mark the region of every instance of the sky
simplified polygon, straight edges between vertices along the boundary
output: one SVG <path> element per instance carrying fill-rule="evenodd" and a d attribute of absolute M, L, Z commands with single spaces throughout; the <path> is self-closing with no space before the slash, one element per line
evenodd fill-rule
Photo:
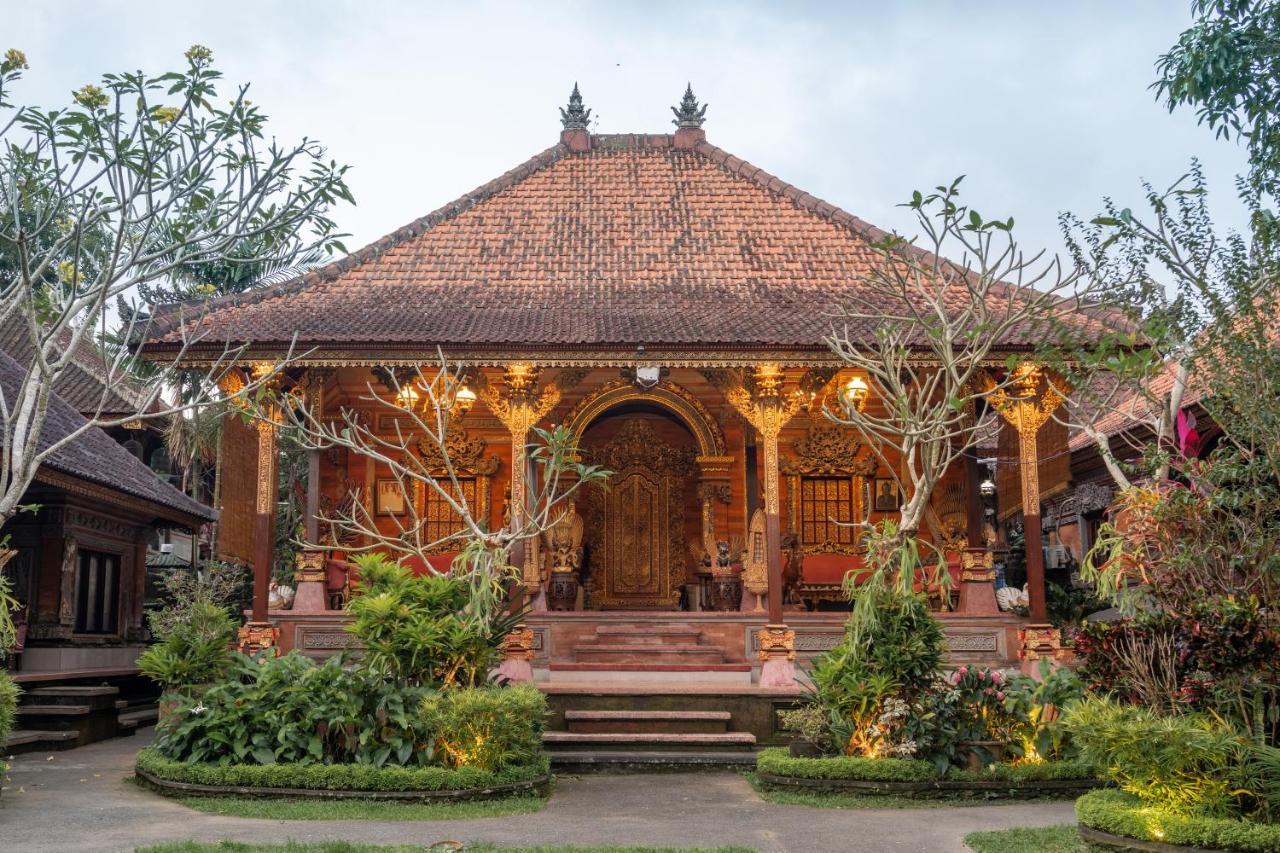
<path fill-rule="evenodd" d="M 351 249 L 369 243 L 508 170 L 559 140 L 559 108 L 577 81 L 599 132 L 666 132 L 687 81 L 708 108 L 707 140 L 878 226 L 911 232 L 910 213 L 899 206 L 912 193 L 966 175 L 963 198 L 989 218 L 1012 216 L 1023 250 L 1060 252 L 1059 212 L 1095 215 L 1104 196 L 1139 208 L 1144 179 L 1164 187 L 1186 172 L 1192 157 L 1201 159 L 1214 194 L 1217 219 L 1228 228 L 1244 225 L 1231 188 L 1246 159 L 1238 144 L 1216 139 L 1186 108 L 1171 114 L 1153 97 L 1154 62 L 1190 23 L 1190 0 L 1032 3 L 1018 2 L 609 2 L 270 2 L 140 2 L 0 0 L 0 47 L 24 50 L 32 67 L 14 93 L 19 103 L 61 107 L 71 91 L 109 71 L 180 69 L 184 50 L 196 42 L 211 48 L 228 85 L 250 83 L 250 98 L 270 115 L 269 131 L 281 140 L 320 139 L 334 159 L 350 165 L 349 181 L 358 205 L 334 211 Z"/>

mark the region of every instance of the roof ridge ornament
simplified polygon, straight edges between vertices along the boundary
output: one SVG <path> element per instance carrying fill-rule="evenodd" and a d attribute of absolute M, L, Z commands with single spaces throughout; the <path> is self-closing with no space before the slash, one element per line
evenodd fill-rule
<path fill-rule="evenodd" d="M 705 115 L 708 104 L 700 105 L 691 88 L 691 83 L 688 83 L 679 107 L 670 107 L 676 118 L 672 122 L 679 128 L 701 128 L 705 120 Z"/>
<path fill-rule="evenodd" d="M 569 100 L 567 108 L 560 108 L 562 127 L 567 130 L 585 130 L 589 128 L 591 109 L 584 109 L 583 99 L 579 90 L 578 83 L 575 81 Z"/>

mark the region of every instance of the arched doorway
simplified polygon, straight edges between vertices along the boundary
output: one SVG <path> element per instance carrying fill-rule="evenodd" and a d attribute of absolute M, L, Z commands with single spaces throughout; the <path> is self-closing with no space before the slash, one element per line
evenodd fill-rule
<path fill-rule="evenodd" d="M 694 579 L 695 547 L 701 544 L 701 512 L 697 498 L 698 460 L 706 446 L 716 450 L 714 434 L 703 422 L 701 431 L 662 401 L 635 394 L 596 411 L 592 419 L 573 424 L 585 460 L 613 471 L 607 484 L 587 488 L 579 501 L 585 521 L 584 606 L 590 609 L 674 609 L 679 605 L 685 584 Z"/>

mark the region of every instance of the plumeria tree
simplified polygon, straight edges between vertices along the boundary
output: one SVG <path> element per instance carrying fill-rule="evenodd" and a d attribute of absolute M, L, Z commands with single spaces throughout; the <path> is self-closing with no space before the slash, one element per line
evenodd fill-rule
<path fill-rule="evenodd" d="M 209 49 L 197 45 L 186 52 L 183 69 L 157 75 L 134 72 L 111 74 L 74 92 L 68 105 L 51 109 L 19 103 L 15 90 L 28 66 L 23 53 L 10 48 L 0 61 L 0 325 L 23 376 L 7 383 L 0 398 L 4 458 L 0 459 L 0 524 L 12 517 L 41 463 L 88 429 L 174 415 L 207 402 L 240 353 L 229 349 L 196 377 L 167 367 L 146 372 L 129 344 L 150 334 L 149 317 L 122 298 L 175 281 L 189 281 L 199 270 L 219 267 L 266 269 L 313 251 L 341 250 L 340 236 L 328 213 L 333 204 L 351 199 L 341 166 L 328 159 L 322 146 L 309 138 L 287 146 L 266 136 L 266 116 L 248 100 L 246 85 L 224 97 Z M 82 425 L 49 439 L 45 429 L 54 388 L 86 347 L 97 349 L 102 360 L 102 401 Z M 133 411 L 102 416 L 112 387 L 137 374 L 149 377 Z M 195 342 L 181 322 L 174 327 L 173 363 Z M 196 390 L 166 403 L 164 392 L 179 387 Z M 240 392 L 255 393 L 254 382 Z"/>
<path fill-rule="evenodd" d="M 349 552 L 379 552 L 422 560 L 443 550 L 459 552 L 450 573 L 471 583 L 472 595 L 468 605 L 480 618 L 493 619 L 507 604 L 525 544 L 553 526 L 577 490 L 608 477 L 608 471 L 579 461 L 574 435 L 567 428 L 535 429 L 527 455 L 536 472 L 523 512 L 513 512 L 507 524 L 494 528 L 468 496 L 453 457 L 459 392 L 467 385 L 467 378 L 440 353 L 436 364 L 385 370 L 370 376 L 356 406 L 344 406 L 337 412 L 323 411 L 290 395 L 258 401 L 257 417 L 274 417 L 277 411 L 302 447 L 318 450 L 342 449 L 374 462 L 393 482 L 404 512 L 388 516 L 376 516 L 372 498 L 342 502 L 323 519 L 326 527 L 338 531 Z M 456 521 L 455 530 L 434 537 L 415 496 L 427 490 L 448 507 Z M 297 542 L 301 547 L 320 548 L 322 543 Z M 390 422 L 389 433 L 378 425 Z"/>
<path fill-rule="evenodd" d="M 1026 255 L 1013 236 L 1013 220 L 992 220 L 961 202 L 958 180 L 929 194 L 916 192 L 906 206 L 913 212 L 920 236 L 910 239 L 895 232 L 873 243 L 874 261 L 840 309 L 827 343 L 846 365 L 866 376 L 869 395 L 843 394 L 827 416 L 860 432 L 898 483 L 904 497 L 897 529 L 902 537 L 912 538 L 926 521 L 931 495 L 948 468 L 973 448 L 978 437 L 994 422 L 995 414 L 984 406 L 985 398 L 1000 391 L 1014 393 L 1018 377 L 1013 368 L 1019 358 L 1006 355 L 1009 342 L 1021 344 L 1051 333 L 1059 323 L 1084 324 L 1099 333 L 1105 326 L 1104 312 L 1088 301 L 1092 283 L 1058 261 L 1040 254 Z"/>

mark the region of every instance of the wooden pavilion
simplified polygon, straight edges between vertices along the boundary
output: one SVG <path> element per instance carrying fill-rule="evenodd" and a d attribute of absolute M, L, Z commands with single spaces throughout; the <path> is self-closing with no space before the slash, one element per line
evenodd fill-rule
<path fill-rule="evenodd" d="M 705 113 L 690 92 L 677 110 L 674 134 L 596 134 L 575 87 L 557 143 L 501 176 L 339 261 L 285 283 L 215 300 L 199 313 L 167 314 L 145 350 L 156 360 L 178 351 L 183 336 L 201 338 L 183 356 L 193 365 L 220 356 L 227 344 L 247 344 L 245 368 L 299 351 L 297 383 L 324 413 L 357 406 L 378 371 L 433 363 L 439 347 L 479 391 L 450 441 L 470 498 L 495 528 L 524 506 L 526 445 L 533 425 L 565 424 L 589 456 L 615 472 L 610 489 L 586 489 L 575 502 L 582 533 L 572 558 L 557 559 L 556 542 L 529 551 L 523 579 L 537 603 L 526 632 L 508 647 L 546 685 L 668 683 L 681 679 L 744 689 L 791 688 L 796 664 L 839 640 L 845 615 L 830 609 L 846 573 L 861 568 L 859 522 L 895 515 L 901 496 L 870 448 L 820 415 L 825 401 L 858 379 L 826 347 L 831 309 L 858 285 L 884 232 L 707 142 L 702 126 Z M 323 593 L 324 562 L 342 547 L 324 536 L 322 509 L 358 498 L 391 528 L 402 507 L 379 487 L 388 474 L 370 461 L 344 452 L 311 454 L 306 538 L 329 552 L 305 554 L 293 611 L 267 611 L 273 541 L 275 432 L 270 425 L 227 425 L 219 551 L 254 565 L 258 588 L 247 640 L 324 655 L 346 644 L 342 614 Z M 930 539 L 949 555 L 959 607 L 942 613 L 954 659 L 1010 664 L 1020 656 L 1022 620 L 996 610 L 990 544 L 983 536 L 982 467 L 971 460 L 948 474 L 933 499 Z M 431 494 L 416 494 L 419 514 L 445 534 L 458 522 Z M 1066 439 L 1045 428 L 1029 445 L 1045 456 Z M 1032 656 L 1053 650 L 1050 633 L 1027 634 Z M 732 578 L 740 564 L 748 592 L 735 604 Z M 1044 488 L 1063 475 L 1031 461 Z M 1029 351 L 1031 342 L 1010 340 L 1000 354 Z M 380 428 L 392 430 L 392 415 L 370 409 Z M 1032 493 L 1023 502 L 1033 516 L 1039 507 Z"/>

